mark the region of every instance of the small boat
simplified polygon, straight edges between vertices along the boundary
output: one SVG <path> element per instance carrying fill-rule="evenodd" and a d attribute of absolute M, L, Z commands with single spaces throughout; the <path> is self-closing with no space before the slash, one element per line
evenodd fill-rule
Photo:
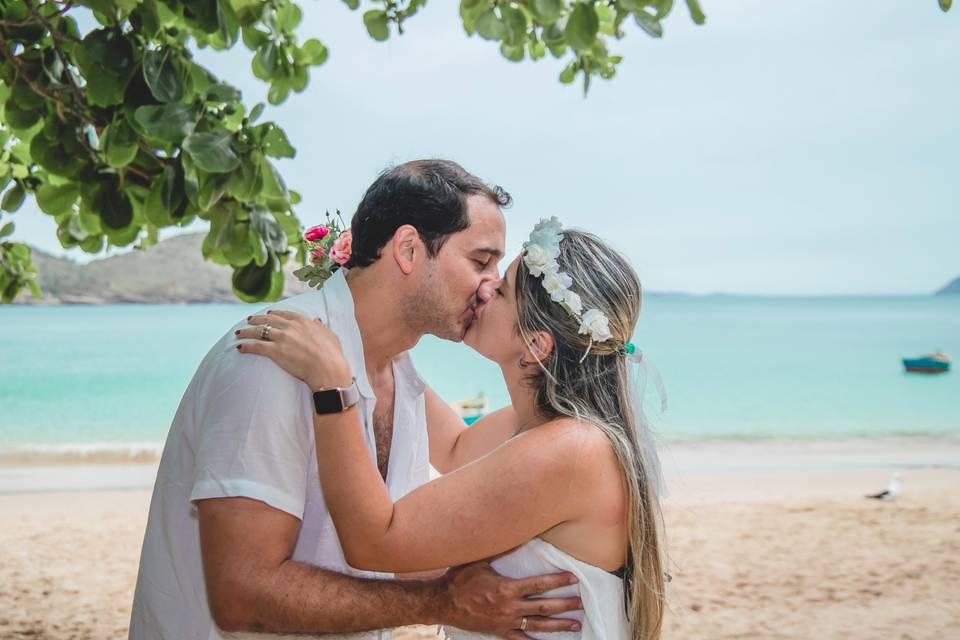
<path fill-rule="evenodd" d="M 932 354 L 916 358 L 903 358 L 903 364 L 907 372 L 926 373 L 944 373 L 950 370 L 951 357 L 940 351 L 938 351 Z"/>
<path fill-rule="evenodd" d="M 452 404 L 453 407 L 464 421 L 468 425 L 472 424 L 485 415 L 488 410 L 488 402 L 483 392 L 481 392 L 474 397 L 458 401 Z"/>

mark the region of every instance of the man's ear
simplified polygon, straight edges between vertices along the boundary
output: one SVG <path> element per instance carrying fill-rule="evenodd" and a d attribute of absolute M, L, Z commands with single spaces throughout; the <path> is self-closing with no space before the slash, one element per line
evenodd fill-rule
<path fill-rule="evenodd" d="M 543 331 L 538 331 L 529 336 L 529 350 L 531 354 L 536 360 L 545 361 L 553 350 L 554 344 L 553 336 L 547 332 Z"/>
<path fill-rule="evenodd" d="M 421 257 L 422 245 L 418 231 L 411 225 L 402 225 L 395 232 L 392 241 L 392 251 L 393 257 L 400 269 L 405 275 L 409 275 L 412 271 L 417 260 Z"/>

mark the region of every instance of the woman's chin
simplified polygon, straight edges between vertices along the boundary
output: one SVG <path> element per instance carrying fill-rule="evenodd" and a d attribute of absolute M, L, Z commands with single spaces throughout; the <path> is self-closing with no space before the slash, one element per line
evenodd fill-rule
<path fill-rule="evenodd" d="M 465 345 L 470 347 L 476 350 L 473 341 L 476 332 L 475 327 L 476 323 L 474 322 L 467 326 L 464 332 L 462 341 Z"/>

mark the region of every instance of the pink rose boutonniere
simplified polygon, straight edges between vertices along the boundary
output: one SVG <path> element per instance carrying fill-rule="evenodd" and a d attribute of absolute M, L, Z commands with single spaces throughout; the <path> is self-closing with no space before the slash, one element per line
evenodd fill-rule
<path fill-rule="evenodd" d="M 349 229 L 341 233 L 338 238 L 334 241 L 330 251 L 330 258 L 336 263 L 340 265 L 344 265 L 350 260 L 352 245 L 352 233 Z"/>
<path fill-rule="evenodd" d="M 299 279 L 312 287 L 318 287 L 336 271 L 350 260 L 352 245 L 352 233 L 343 221 L 338 209 L 334 218 L 328 212 L 326 223 L 308 228 L 303 234 L 303 242 L 299 254 L 305 265 L 293 272 Z"/>

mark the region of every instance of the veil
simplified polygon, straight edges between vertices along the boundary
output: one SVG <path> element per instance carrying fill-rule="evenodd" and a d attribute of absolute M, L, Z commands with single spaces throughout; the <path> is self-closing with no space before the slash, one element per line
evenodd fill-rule
<path fill-rule="evenodd" d="M 656 496 L 664 496 L 664 484 L 660 460 L 657 452 L 654 431 L 643 407 L 648 383 L 652 382 L 660 401 L 660 412 L 666 411 L 668 405 L 667 396 L 660 373 L 648 360 L 640 349 L 636 349 L 634 353 L 626 355 L 628 371 L 630 379 L 631 401 L 638 433 L 638 439 L 644 462 L 644 468 L 648 470 L 648 479 Z"/>

